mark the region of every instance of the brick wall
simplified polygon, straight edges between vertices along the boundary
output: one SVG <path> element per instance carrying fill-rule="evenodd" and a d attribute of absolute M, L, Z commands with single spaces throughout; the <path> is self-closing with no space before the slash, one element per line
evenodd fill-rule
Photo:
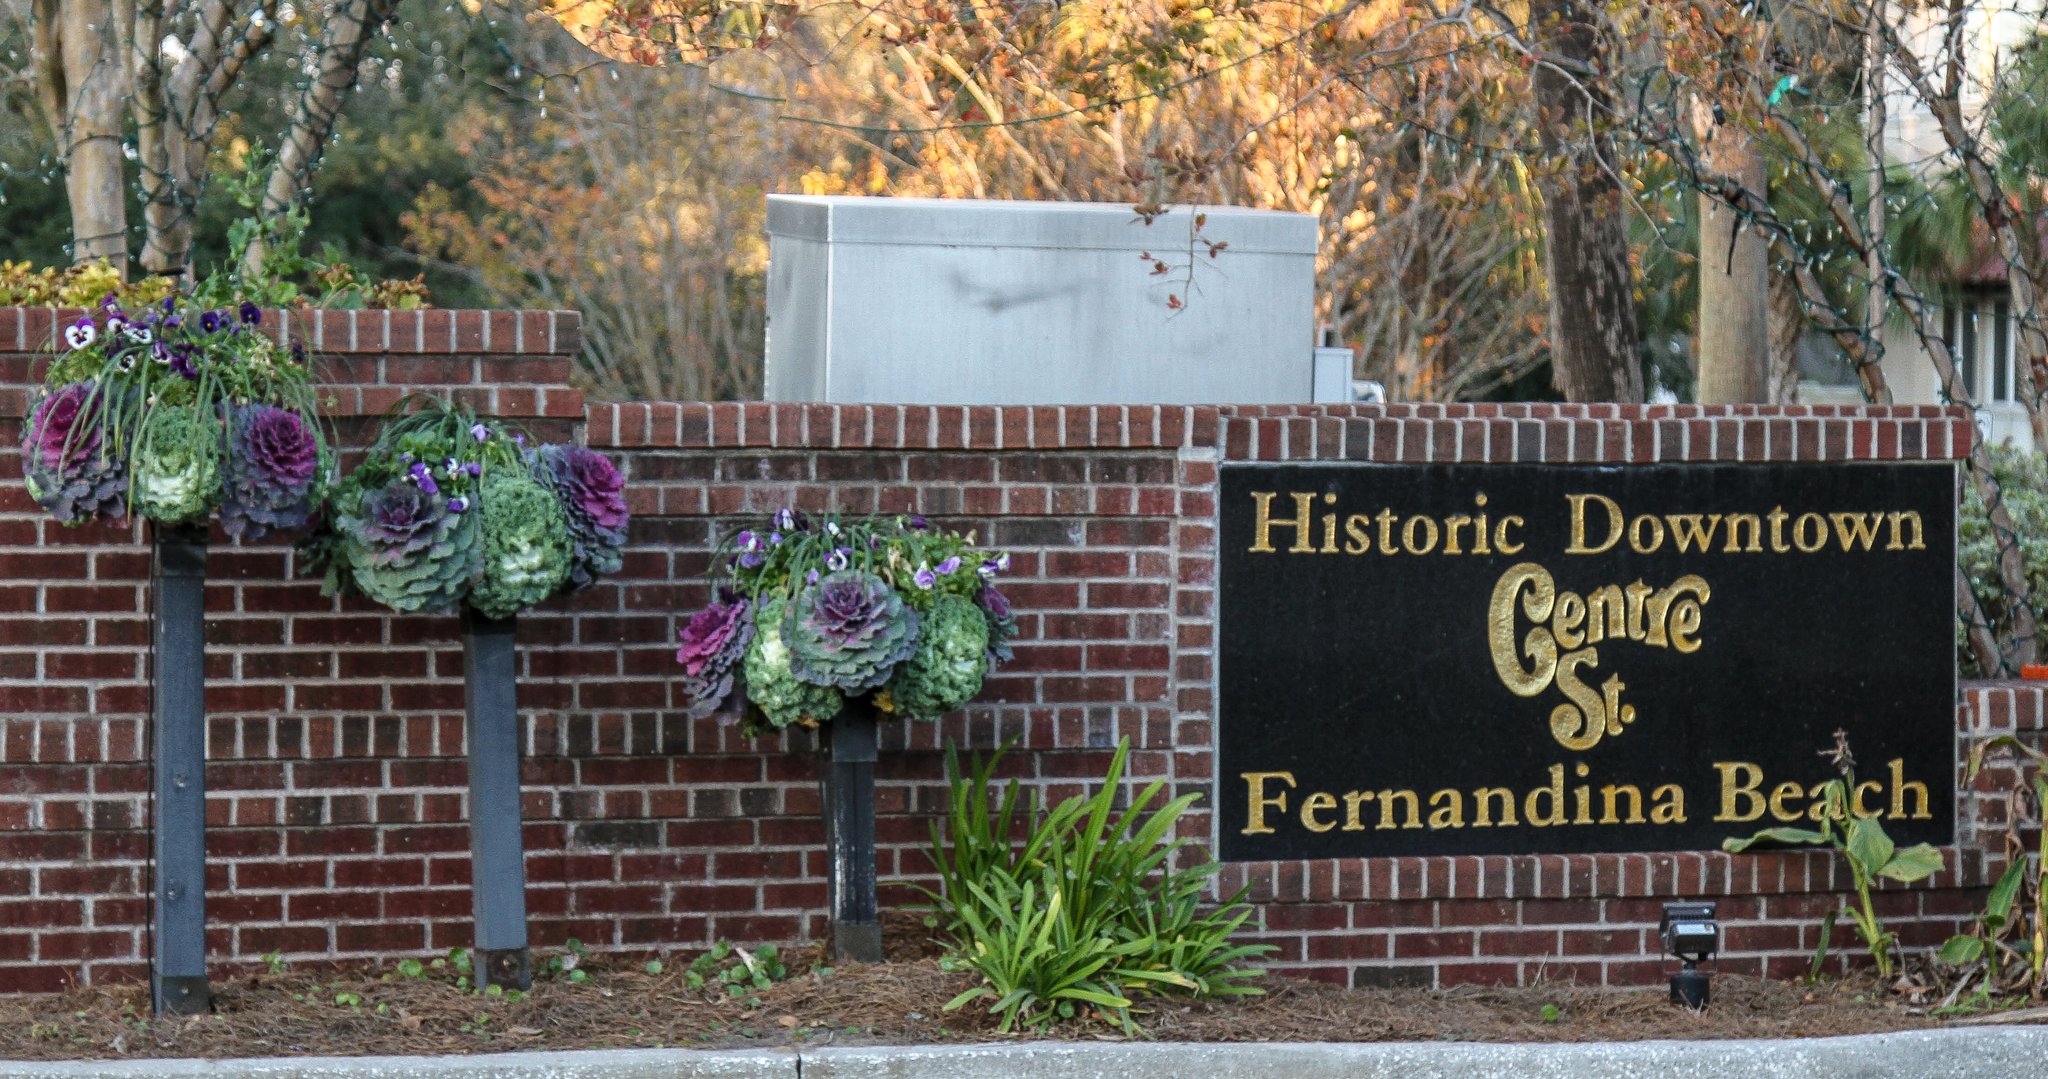
<path fill-rule="evenodd" d="M 529 900 L 534 940 L 647 951 L 822 935 L 824 893 L 815 742 L 802 732 L 754 742 L 681 714 L 671 644 L 680 621 L 704 599 L 709 546 L 737 520 L 781 508 L 924 512 L 1014 553 L 1009 583 L 1024 637 L 977 703 L 937 724 L 887 729 L 878 778 L 882 879 L 920 874 L 929 817 L 944 808 L 940 746 L 987 748 L 1021 737 L 1007 770 L 1058 797 L 1101 773 L 1118 738 L 1133 741 L 1132 777 L 1208 794 L 1211 777 L 1216 465 L 1224 459 L 1660 461 L 1951 458 L 1968 449 L 1968 419 L 1942 409 L 1735 409 L 1520 406 L 991 408 L 732 404 L 585 404 L 566 379 L 578 332 L 573 313 L 328 313 L 286 326 L 323 354 L 337 391 L 338 438 L 358 444 L 365 421 L 410 389 L 455 393 L 558 438 L 574 432 L 621 460 L 637 513 L 622 574 L 520 619 Z M 459 644 L 453 618 L 393 617 L 368 604 L 323 599 L 283 546 L 217 544 L 209 563 L 209 913 L 217 962 L 250 962 L 261 956 L 385 958 L 467 944 L 469 903 Z M 18 485 L 18 415 L 57 323 L 47 312 L 0 309 L 0 877 L 0 992 L 142 974 L 147 950 L 146 551 L 140 527 L 65 530 L 44 518 Z M 1554 975 L 1625 985 L 1657 976 L 1646 942 L 1664 898 L 1719 896 L 1730 935 L 1721 970 L 1802 971 L 1818 916 L 1847 881 L 1828 857 L 1794 853 L 1751 857 L 1687 854 L 1342 860 L 1231 865 L 1224 886 L 1250 885 L 1281 967 L 1348 983 L 1518 981 Z M 1948 872 L 1925 888 L 1889 888 L 1881 899 L 1911 943 L 1942 937 L 1974 905 L 1995 862 L 1977 848 L 2004 803 L 1965 790 L 1964 829 Z M 1974 687 L 1957 712 L 1964 743 L 2003 729 L 2041 734 L 2045 705 L 2032 686 Z M 1187 834 L 1207 840 L 1212 821 L 1198 809 Z"/>

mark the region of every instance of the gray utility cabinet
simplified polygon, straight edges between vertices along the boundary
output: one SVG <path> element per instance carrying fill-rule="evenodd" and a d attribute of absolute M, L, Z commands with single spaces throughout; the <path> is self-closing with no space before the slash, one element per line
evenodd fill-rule
<path fill-rule="evenodd" d="M 1090 403 L 1292 403 L 1312 400 L 1316 219 L 1310 215 L 1231 207 L 1174 208 L 1147 224 L 1126 204 L 769 195 L 767 219 L 770 242 L 766 400 L 865 403 L 1033 404 Z M 1154 274 L 1148 255 L 1169 265 L 1168 274 Z M 1207 215 L 1198 236 L 1193 227 L 1196 213 Z M 1227 244 L 1213 259 L 1208 244 Z"/>

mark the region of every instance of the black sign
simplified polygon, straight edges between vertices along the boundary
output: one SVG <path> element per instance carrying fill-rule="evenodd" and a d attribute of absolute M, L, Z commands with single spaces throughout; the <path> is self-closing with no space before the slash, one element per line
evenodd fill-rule
<path fill-rule="evenodd" d="M 1221 473 L 1217 825 L 1225 860 L 1355 856 L 1717 849 L 1723 839 L 1778 825 L 1809 827 L 1818 786 L 1838 773 L 1820 754 L 1843 728 L 1854 754 L 1857 804 L 1901 843 L 1952 840 L 1954 770 L 1954 468 L 1952 464 L 1578 466 L 1225 465 Z"/>

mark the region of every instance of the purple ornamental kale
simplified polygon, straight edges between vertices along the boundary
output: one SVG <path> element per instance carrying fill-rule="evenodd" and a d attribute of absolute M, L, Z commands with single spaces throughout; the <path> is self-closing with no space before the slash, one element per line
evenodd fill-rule
<path fill-rule="evenodd" d="M 230 451 L 224 472 L 224 496 L 220 515 L 224 530 L 236 538 L 259 539 L 274 530 L 298 529 L 306 525 L 311 513 L 311 495 L 319 467 L 319 448 L 311 425 L 298 413 L 267 404 L 234 408 L 231 418 Z"/>
<path fill-rule="evenodd" d="M 390 565 L 406 561 L 424 552 L 440 539 L 447 512 L 445 501 L 410 484 L 395 482 L 363 494 L 360 517 L 353 520 L 358 538 L 369 551 L 369 560 L 378 565 Z"/>
<path fill-rule="evenodd" d="M 73 383 L 42 399 L 33 409 L 23 430 L 23 469 L 31 496 L 62 524 L 77 524 L 92 518 L 118 519 L 127 516 L 128 475 L 120 453 L 105 452 L 99 422 L 100 407 L 91 384 Z"/>
<path fill-rule="evenodd" d="M 684 667 L 683 687 L 687 702 L 686 713 L 692 718 L 702 718 L 724 711 L 737 718 L 737 710 L 724 707 L 732 693 L 739 663 L 755 633 L 752 604 L 744 599 L 727 594 L 693 615 L 682 632 L 677 659 Z"/>
<path fill-rule="evenodd" d="M 884 580 L 870 573 L 852 570 L 830 574 L 800 593 L 790 609 L 783 635 L 790 649 L 792 669 L 799 679 L 814 685 L 831 686 L 851 693 L 876 689 L 886 682 L 894 667 L 916 651 L 920 618 Z"/>
<path fill-rule="evenodd" d="M 621 566 L 629 516 L 624 496 L 624 479 L 607 456 L 579 445 L 544 445 L 533 454 L 534 477 L 550 489 L 562 505 L 572 541 L 570 583 L 573 590 L 588 587 L 601 575 L 617 572 Z"/>
<path fill-rule="evenodd" d="M 988 624 L 987 658 L 991 667 L 1015 658 L 1009 643 L 1019 632 L 1007 597 L 993 586 L 984 585 L 976 595 L 976 602 Z"/>

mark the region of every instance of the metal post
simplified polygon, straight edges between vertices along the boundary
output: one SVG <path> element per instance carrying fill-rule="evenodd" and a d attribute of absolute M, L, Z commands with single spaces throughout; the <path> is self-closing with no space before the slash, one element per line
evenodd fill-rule
<path fill-rule="evenodd" d="M 152 1006 L 158 1014 L 194 1015 L 208 1012 L 211 998 L 205 966 L 205 826 L 204 593 L 207 553 L 206 530 L 154 527 L 153 532 L 152 588 L 153 598 L 151 706 L 152 710 L 154 911 L 151 978 Z"/>
<path fill-rule="evenodd" d="M 531 966 L 527 935 L 520 795 L 521 730 L 517 705 L 515 619 L 489 620 L 468 611 L 463 618 L 473 902 L 475 929 L 474 970 L 478 987 L 531 988 Z"/>
<path fill-rule="evenodd" d="M 829 757 L 824 777 L 828 864 L 828 896 L 833 957 L 843 960 L 881 962 L 883 953 L 876 895 L 876 860 L 874 802 L 874 767 L 877 757 L 877 718 L 872 705 L 867 700 L 852 701 L 827 725 L 826 738 Z"/>

